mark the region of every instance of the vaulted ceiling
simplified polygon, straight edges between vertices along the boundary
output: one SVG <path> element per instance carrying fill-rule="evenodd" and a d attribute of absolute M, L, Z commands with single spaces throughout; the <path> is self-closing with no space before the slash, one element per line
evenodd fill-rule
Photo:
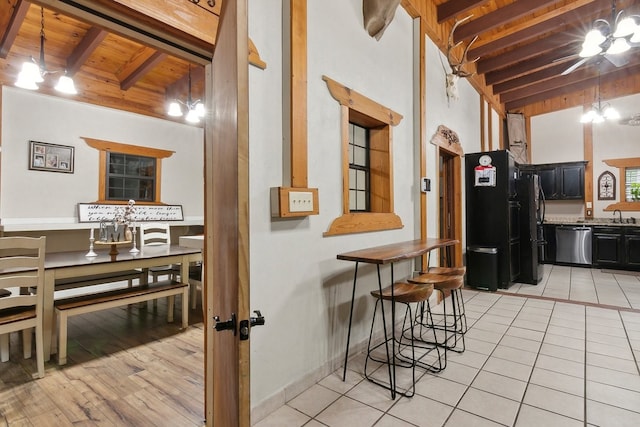
<path fill-rule="evenodd" d="M 461 42 L 458 54 L 477 36 L 477 40 L 471 45 L 467 53 L 467 61 L 479 58 L 475 64 L 468 64 L 467 71 L 477 71 L 480 83 L 486 86 L 487 94 L 494 95 L 506 111 L 528 111 L 530 115 L 594 102 L 596 88 L 600 80 L 602 97 L 616 97 L 640 92 L 640 44 L 636 44 L 631 50 L 617 56 L 597 55 L 585 61 L 578 56 L 585 35 L 591 28 L 595 19 L 604 19 L 612 23 L 612 13 L 624 10 L 624 16 L 640 14 L 640 3 L 636 0 L 519 0 L 435 0 L 438 24 L 451 28 L 455 22 L 470 17 L 459 25 L 453 34 L 454 43 Z"/>
<path fill-rule="evenodd" d="M 640 92 L 640 46 L 633 47 L 614 64 L 602 55 L 592 58 L 568 74 L 561 75 L 580 60 L 578 54 L 583 38 L 596 18 L 611 20 L 612 0 L 403 0 L 403 4 L 426 2 L 435 11 L 431 33 L 441 35 L 434 40 L 445 52 L 449 31 L 456 21 L 471 17 L 458 26 L 453 36 L 454 43 L 462 42 L 453 52 L 459 59 L 465 46 L 477 36 L 467 53 L 467 59 L 480 59 L 465 66 L 465 71 L 476 72 L 474 84 L 503 111 L 519 111 L 532 115 L 594 102 L 599 80 L 603 99 Z M 151 36 L 148 43 L 135 42 L 123 31 L 116 31 L 105 19 L 88 23 L 79 15 L 67 14 L 61 4 L 95 5 L 97 12 L 107 0 L 33 0 L 5 0 L 0 5 L 0 84 L 13 85 L 24 61 L 39 55 L 41 22 L 41 5 L 44 5 L 45 61 L 47 69 L 72 75 L 80 92 L 73 99 L 167 119 L 166 103 L 176 97 L 182 100 L 187 98 L 189 69 L 192 76 L 192 98 L 203 97 L 204 66 L 211 57 L 221 2 L 182 0 L 167 3 L 167 15 L 149 19 L 151 27 L 169 23 L 172 13 L 190 14 L 211 31 L 209 35 L 195 38 L 193 49 L 166 49 L 173 39 L 168 35 L 168 43 L 155 43 L 157 37 Z M 617 0 L 616 11 L 624 10 L 626 14 L 640 14 L 640 3 L 636 0 Z M 42 86 L 41 92 L 57 95 L 53 88 L 55 78 L 49 77 Z M 135 0 L 117 0 L 109 3 L 133 7 Z"/>

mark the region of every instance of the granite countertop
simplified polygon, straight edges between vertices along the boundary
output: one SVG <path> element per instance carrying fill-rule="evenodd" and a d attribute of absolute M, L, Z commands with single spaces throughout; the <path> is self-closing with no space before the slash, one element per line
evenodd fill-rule
<path fill-rule="evenodd" d="M 618 219 L 610 218 L 589 218 L 579 217 L 575 218 L 565 217 L 559 217 L 545 218 L 544 224 L 564 225 L 593 226 L 609 226 L 632 227 L 640 227 L 640 219 L 629 216 L 629 217 L 622 217 L 623 222 L 621 224 Z M 635 224 L 633 221 L 635 218 Z"/>

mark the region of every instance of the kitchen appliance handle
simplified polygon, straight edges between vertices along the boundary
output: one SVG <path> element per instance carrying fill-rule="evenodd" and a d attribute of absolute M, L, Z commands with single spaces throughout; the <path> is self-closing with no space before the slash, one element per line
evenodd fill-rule
<path fill-rule="evenodd" d="M 566 226 L 562 225 L 556 228 L 563 230 L 564 231 L 570 230 L 573 231 L 590 231 L 591 229 L 591 227 L 585 226 Z"/>

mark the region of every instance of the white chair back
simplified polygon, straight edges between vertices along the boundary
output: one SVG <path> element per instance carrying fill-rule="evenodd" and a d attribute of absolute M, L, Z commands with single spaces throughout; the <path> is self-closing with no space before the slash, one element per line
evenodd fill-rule
<path fill-rule="evenodd" d="M 171 245 L 171 238 L 170 227 L 168 223 L 149 222 L 147 223 L 141 223 L 139 228 L 140 232 L 140 247 L 156 245 Z"/>
<path fill-rule="evenodd" d="M 36 237 L 0 237 L 0 288 L 5 296 L 0 297 L 0 336 L 6 335 L 1 339 L 3 348 L 8 342 L 6 334 L 17 331 L 34 328 L 36 332 L 36 344 L 38 377 L 44 377 L 43 327 L 43 305 L 45 248 L 46 240 L 44 236 L 37 238 Z M 24 350 L 25 354 L 30 354 L 30 339 L 29 348 Z M 4 347 L 3 352 L 8 351 Z M 2 319 L 6 313 L 6 318 Z"/>

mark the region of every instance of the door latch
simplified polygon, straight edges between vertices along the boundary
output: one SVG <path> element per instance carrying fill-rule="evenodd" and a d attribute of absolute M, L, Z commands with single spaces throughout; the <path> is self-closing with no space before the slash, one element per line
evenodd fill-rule
<path fill-rule="evenodd" d="M 232 312 L 231 319 L 224 321 L 220 321 L 219 316 L 214 316 L 213 320 L 215 321 L 215 327 L 214 325 L 216 331 L 231 330 L 233 331 L 234 336 L 237 335 L 237 321 L 236 314 Z"/>
<path fill-rule="evenodd" d="M 252 317 L 248 320 L 244 320 L 240 321 L 240 340 L 245 340 L 249 339 L 249 333 L 251 328 L 255 326 L 260 326 L 265 324 L 265 320 L 260 311 L 261 310 L 253 310 L 257 317 Z"/>

